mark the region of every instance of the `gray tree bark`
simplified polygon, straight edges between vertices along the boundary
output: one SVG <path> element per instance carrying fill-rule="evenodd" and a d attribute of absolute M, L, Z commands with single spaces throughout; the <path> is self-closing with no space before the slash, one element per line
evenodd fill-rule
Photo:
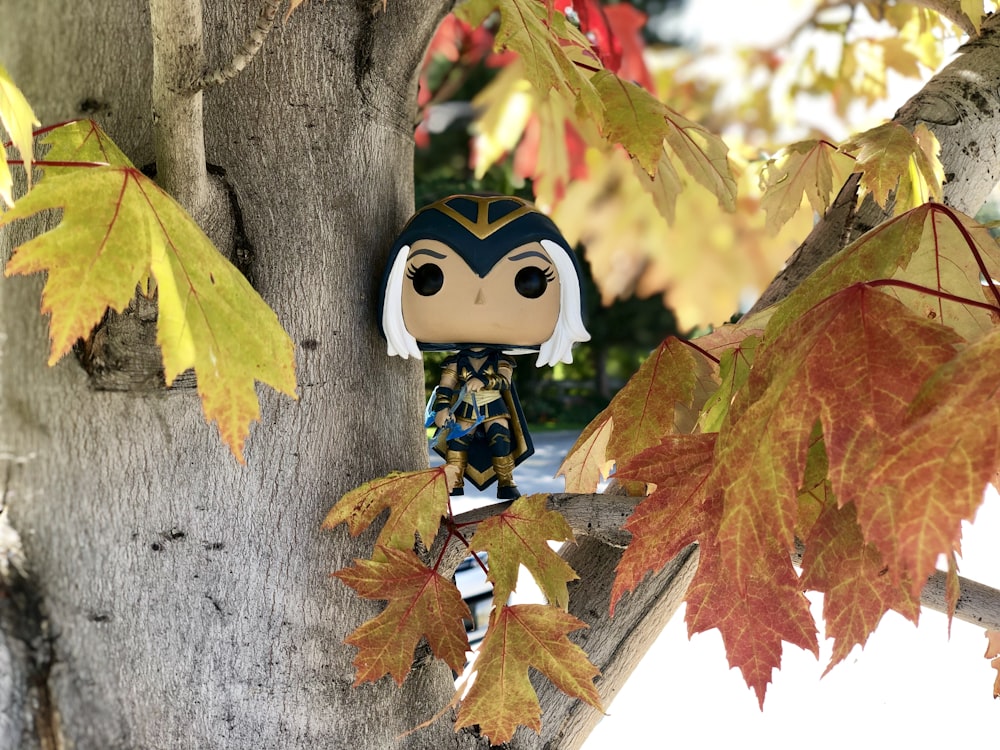
<path fill-rule="evenodd" d="M 239 466 L 204 419 L 192 388 L 163 389 L 154 377 L 92 379 L 73 355 L 47 369 L 47 322 L 38 314 L 40 277 L 0 282 L 0 564 L 5 583 L 0 608 L 0 748 L 321 748 L 466 747 L 479 743 L 470 733 L 455 734 L 447 720 L 405 738 L 399 736 L 430 716 L 450 699 L 453 677 L 441 663 L 421 664 L 399 690 L 388 679 L 353 690 L 353 650 L 341 644 L 346 633 L 379 611 L 328 575 L 370 552 L 372 538 L 319 530 L 325 513 L 341 494 L 373 476 L 427 465 L 423 438 L 411 418 L 422 409 L 420 365 L 389 360 L 374 324 L 373 302 L 385 250 L 412 209 L 412 145 L 416 71 L 429 38 L 449 4 L 398 0 L 383 15 L 380 2 L 308 3 L 278 29 L 243 75 L 204 94 L 206 155 L 232 203 L 205 228 L 218 238 L 233 232 L 232 252 L 297 343 L 298 403 L 261 388 L 263 414 L 246 447 L 247 467 Z M 153 163 L 151 32 L 146 4 L 113 0 L 91 3 L 50 0 L 33 3 L 0 2 L 0 56 L 45 123 L 95 115 L 138 166 Z M 260 9 L 245 2 L 206 3 L 205 48 L 209 67 L 225 62 L 245 39 Z M 103 368 L 149 367 L 105 357 Z M 150 329 L 149 310 L 141 312 L 132 328 Z M 109 323 L 108 338 L 122 333 Z"/>

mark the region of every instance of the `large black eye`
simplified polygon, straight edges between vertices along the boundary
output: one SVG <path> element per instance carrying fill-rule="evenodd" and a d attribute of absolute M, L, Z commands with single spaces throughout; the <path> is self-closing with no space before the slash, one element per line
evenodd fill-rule
<path fill-rule="evenodd" d="M 426 263 L 415 269 L 408 276 L 412 281 L 415 292 L 422 296 L 433 296 L 441 290 L 444 282 L 444 275 L 442 269 L 437 265 L 433 263 Z"/>
<path fill-rule="evenodd" d="M 541 269 L 533 266 L 528 266 L 518 271 L 515 277 L 515 287 L 517 292 L 522 296 L 529 299 L 536 299 L 544 294 L 548 283 L 545 272 Z"/>

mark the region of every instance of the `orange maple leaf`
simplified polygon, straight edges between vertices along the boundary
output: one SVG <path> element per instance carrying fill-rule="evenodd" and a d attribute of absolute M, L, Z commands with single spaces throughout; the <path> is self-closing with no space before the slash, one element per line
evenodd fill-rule
<path fill-rule="evenodd" d="M 421 539 L 429 543 L 440 525 L 441 518 L 448 513 L 448 493 L 443 466 L 415 472 L 395 472 L 367 483 L 345 494 L 329 512 L 321 527 L 331 529 L 341 523 L 347 523 L 352 536 L 356 536 L 369 527 L 384 509 L 390 508 L 389 518 L 381 530 L 376 545 L 398 549 L 412 549 L 415 541 L 414 534 L 418 533 Z"/>
<path fill-rule="evenodd" d="M 620 429 L 612 429 L 607 445 L 606 457 L 621 466 L 643 450 L 659 443 L 663 436 L 675 431 L 676 420 L 689 418 L 692 406 L 698 397 L 707 398 L 708 393 L 698 386 L 703 379 L 714 377 L 714 369 L 706 359 L 677 338 L 669 337 L 656 349 L 612 400 L 608 407 L 587 426 L 567 455 L 563 467 L 584 461 L 595 433 L 607 427 L 610 418 Z"/>
<path fill-rule="evenodd" d="M 738 395 L 729 420 L 723 425 L 709 492 L 719 491 L 725 494 L 725 508 L 719 533 L 720 549 L 737 582 L 746 580 L 760 556 L 776 542 L 787 550 L 793 549 L 798 496 L 816 419 L 821 422 L 833 489 L 841 505 L 863 494 L 868 473 L 886 443 L 895 441 L 908 405 L 933 370 L 953 357 L 958 338 L 953 332 L 915 315 L 898 301 L 878 291 L 859 285 L 836 293 L 807 312 L 776 339 L 759 348 L 748 382 Z M 742 409 L 738 403 L 743 398 L 748 405 Z"/>
<path fill-rule="evenodd" d="M 582 621 L 554 607 L 534 604 L 501 607 L 482 643 L 475 664 L 475 680 L 462 702 L 455 729 L 478 724 L 482 733 L 495 745 L 509 741 L 518 725 L 524 725 L 538 732 L 540 728 L 540 708 L 536 694 L 529 679 L 529 666 L 537 669 L 565 693 L 603 712 L 593 678 L 599 674 L 582 649 L 568 640 L 566 634 L 587 626 Z"/>
<path fill-rule="evenodd" d="M 916 400 L 902 428 L 868 475 L 865 490 L 856 501 L 859 521 L 866 538 L 878 546 L 896 580 L 907 572 L 914 591 L 918 592 L 927 576 L 935 569 L 937 556 L 955 549 L 960 539 L 962 520 L 972 520 L 983 499 L 986 485 L 991 481 L 1000 462 L 1000 401 L 995 366 L 1000 357 L 1000 330 L 980 339 L 962 351 L 929 381 Z"/>
<path fill-rule="evenodd" d="M 568 606 L 567 582 L 579 578 L 574 570 L 548 546 L 548 541 L 573 541 L 573 532 L 562 514 L 546 509 L 546 495 L 532 495 L 519 498 L 507 510 L 480 523 L 471 543 L 471 549 L 488 552 L 489 578 L 494 584 L 494 601 L 505 603 L 516 585 L 520 565 L 525 566 L 533 576 L 549 603 L 564 609 Z"/>
<path fill-rule="evenodd" d="M 722 559 L 717 546 L 703 544 L 700 548 L 699 567 L 686 597 L 687 606 L 686 613 L 689 635 L 715 628 L 719 630 L 723 638 L 730 667 L 739 667 L 747 684 L 756 692 L 761 708 L 773 670 L 780 667 L 783 640 L 818 655 L 817 630 L 806 598 L 800 589 L 799 582 L 786 550 L 774 546 L 755 560 L 747 578 L 745 588 L 738 587 Z"/>
<path fill-rule="evenodd" d="M 656 489 L 638 505 L 624 526 L 634 536 L 618 564 L 611 594 L 610 609 L 613 616 L 618 601 L 625 592 L 634 590 L 647 573 L 659 571 L 685 547 L 710 531 L 714 532 L 717 522 L 706 511 L 706 481 L 711 470 L 716 438 L 715 434 L 669 435 L 660 444 L 642 452 L 619 470 L 618 475 L 620 479 L 656 484 Z"/>
<path fill-rule="evenodd" d="M 357 646 L 360 651 L 353 662 L 357 670 L 354 685 L 377 680 L 388 672 L 398 685 L 402 684 L 411 667 L 414 651 L 421 638 L 425 638 L 435 654 L 458 673 L 463 669 L 468 645 L 463 620 L 472 616 L 455 585 L 422 563 L 412 551 L 380 547 L 379 551 L 384 560 L 355 560 L 354 567 L 341 570 L 334 574 L 366 599 L 388 600 L 388 605 L 384 611 L 358 628 L 345 639 L 346 644 Z"/>
<path fill-rule="evenodd" d="M 864 541 L 853 504 L 849 503 L 839 508 L 831 501 L 821 514 L 806 540 L 801 587 L 824 593 L 823 615 L 826 623 L 826 636 L 834 639 L 833 654 L 825 672 L 844 659 L 856 644 L 864 645 L 886 611 L 893 609 L 916 623 L 920 612 L 919 596 L 914 596 L 909 586 L 894 582 L 886 573 L 885 566 L 877 549 Z"/>

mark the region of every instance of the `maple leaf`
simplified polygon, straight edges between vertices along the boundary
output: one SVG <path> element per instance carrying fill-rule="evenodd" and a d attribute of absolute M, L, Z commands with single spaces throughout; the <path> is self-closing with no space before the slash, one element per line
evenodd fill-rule
<path fill-rule="evenodd" d="M 910 131 L 898 123 L 888 122 L 855 136 L 840 146 L 842 151 L 854 155 L 857 160 L 855 170 L 862 173 L 861 182 L 862 195 L 869 192 L 880 206 L 885 207 L 892 191 L 896 189 L 901 177 L 914 170 L 913 180 L 924 182 L 927 193 L 940 200 L 941 190 L 932 161 Z M 907 204 L 902 208 L 911 208 Z"/>
<path fill-rule="evenodd" d="M 528 674 L 529 666 L 537 669 L 567 695 L 581 700 L 598 710 L 603 711 L 593 679 L 599 672 L 590 662 L 582 649 L 569 641 L 566 634 L 587 626 L 582 621 L 554 607 L 534 604 L 502 607 L 485 635 L 475 663 L 475 680 L 462 702 L 455 728 L 476 725 L 496 745 L 509 741 L 518 725 L 524 725 L 538 732 L 540 728 L 540 706 Z"/>
<path fill-rule="evenodd" d="M 657 165 L 663 153 L 663 143 L 670 130 L 667 119 L 670 112 L 666 106 L 646 90 L 635 84 L 621 79 L 612 72 L 605 70 L 594 75 L 592 83 L 606 106 L 605 133 L 609 139 L 622 145 L 650 176 L 656 175 Z"/>
<path fill-rule="evenodd" d="M 456 585 L 422 563 L 413 551 L 379 547 L 380 560 L 355 560 L 354 567 L 338 571 L 333 574 L 365 598 L 388 601 L 387 607 L 376 617 L 361 625 L 345 639 L 345 643 L 358 647 L 359 651 L 354 661 L 356 669 L 355 687 L 365 682 L 374 681 L 389 673 L 399 686 L 403 683 L 412 665 L 414 652 L 421 638 L 425 638 L 436 656 L 442 659 L 456 672 L 462 671 L 468 646 L 464 623 L 471 615 Z"/>
<path fill-rule="evenodd" d="M 737 185 L 728 161 L 728 147 L 723 140 L 698 123 L 691 120 L 675 110 L 667 107 L 666 121 L 669 127 L 666 136 L 666 146 L 694 179 L 716 197 L 720 206 L 727 211 L 734 211 L 736 206 Z"/>
<path fill-rule="evenodd" d="M 46 165 L 43 172 L 47 177 L 79 170 L 74 164 L 92 165 L 99 164 L 122 167 L 130 167 L 134 165 L 95 121 L 87 119 L 67 122 L 49 130 L 39 131 L 43 134 L 40 143 L 49 147 L 44 160 L 50 163 L 63 163 L 68 166 L 56 166 Z"/>
<path fill-rule="evenodd" d="M 659 444 L 641 452 L 618 470 L 619 479 L 645 482 L 656 486 L 655 490 L 639 504 L 623 526 L 633 537 L 618 563 L 610 599 L 610 610 L 613 617 L 617 601 L 628 591 L 633 591 L 648 572 L 658 572 L 687 545 L 714 532 L 717 522 L 707 510 L 706 481 L 711 470 L 716 440 L 716 434 L 669 435 Z"/>
<path fill-rule="evenodd" d="M 43 272 L 49 273 L 42 295 L 42 313 L 50 313 L 51 365 L 67 353 L 77 339 L 87 336 L 109 307 L 121 312 L 133 297 L 138 283 L 152 275 L 156 280 L 159 307 L 157 341 L 162 351 L 165 381 L 169 386 L 181 372 L 194 367 L 206 420 L 216 422 L 223 440 L 242 464 L 243 446 L 251 422 L 259 419 L 259 404 L 254 385 L 257 380 L 295 398 L 293 345 L 274 314 L 238 270 L 222 257 L 204 233 L 171 197 L 132 166 L 80 168 L 44 179 L 0 219 L 0 227 L 48 209 L 63 209 L 59 225 L 18 247 L 5 269 L 5 276 Z"/>
<path fill-rule="evenodd" d="M 622 465 L 646 448 L 657 444 L 666 435 L 675 431 L 675 421 L 679 416 L 687 416 L 686 408 L 692 404 L 696 396 L 700 368 L 712 370 L 706 359 L 697 354 L 682 341 L 670 336 L 656 349 L 612 400 L 608 407 L 587 426 L 569 452 L 563 466 L 582 464 L 593 449 L 592 438 L 599 430 L 608 429 L 606 423 L 611 419 L 615 425 L 627 425 L 628 429 L 610 430 L 606 451 L 607 458 Z"/>
<path fill-rule="evenodd" d="M 825 673 L 846 657 L 855 645 L 864 646 L 868 637 L 875 629 L 885 612 L 892 609 L 916 623 L 920 612 L 919 596 L 914 596 L 909 586 L 894 581 L 886 573 L 885 565 L 876 547 L 865 542 L 857 522 L 855 508 L 851 502 L 840 507 L 829 501 L 806 538 L 801 587 L 822 592 L 824 596 L 823 612 L 827 636 L 834 639 L 833 652 Z"/>
<path fill-rule="evenodd" d="M 500 23 L 496 33 L 494 49 L 509 49 L 519 53 L 525 63 L 525 75 L 539 93 L 545 96 L 551 89 L 577 104 L 578 114 L 587 114 L 600 123 L 603 119 L 604 107 L 596 90 L 590 80 L 590 74 L 576 63 L 583 63 L 590 67 L 600 65 L 598 58 L 590 50 L 590 43 L 580 31 L 567 22 L 563 14 L 535 0 L 470 0 L 455 10 L 458 16 L 476 28 L 496 9 L 500 14 Z"/>
<path fill-rule="evenodd" d="M 723 352 L 720 359 L 719 372 L 720 386 L 706 402 L 699 418 L 699 427 L 702 432 L 717 432 L 729 412 L 732 401 L 736 394 L 747 382 L 757 346 L 760 340 L 755 336 L 746 336 L 734 347 Z"/>
<path fill-rule="evenodd" d="M 715 546 L 702 543 L 697 571 L 686 596 L 686 619 L 689 635 L 715 628 L 720 631 L 725 645 L 729 665 L 740 669 L 745 681 L 756 693 L 761 706 L 774 669 L 781 667 L 782 641 L 796 645 L 818 656 L 817 630 L 806 598 L 803 594 L 786 550 L 772 547 L 754 561 L 744 587 L 738 586 Z"/>
<path fill-rule="evenodd" d="M 719 536 L 721 551 L 737 582 L 746 580 L 759 557 L 776 542 L 786 550 L 793 549 L 798 494 L 816 420 L 822 424 L 833 490 L 841 504 L 854 500 L 864 491 L 868 468 L 874 465 L 884 444 L 896 439 L 899 424 L 923 382 L 942 364 L 953 357 L 958 338 L 949 330 L 915 315 L 890 296 L 860 285 L 839 292 L 811 309 L 769 344 L 758 349 L 754 367 L 721 432 L 711 486 L 725 492 L 726 503 Z"/>
<path fill-rule="evenodd" d="M 448 494 L 444 466 L 412 472 L 394 472 L 385 477 L 374 479 L 348 492 L 329 511 L 322 525 L 323 529 L 331 529 L 341 523 L 346 523 L 352 535 L 356 536 L 369 527 L 386 508 L 390 509 L 389 519 L 381 529 L 376 544 L 380 546 L 398 549 L 411 549 L 414 544 L 414 533 L 419 534 L 421 539 L 429 543 L 439 527 L 441 518 L 448 514 Z"/>
<path fill-rule="evenodd" d="M 969 217 L 941 204 L 925 204 L 882 224 L 865 234 L 821 266 L 775 309 L 767 328 L 768 337 L 777 336 L 789 324 L 830 294 L 858 282 L 885 279 L 928 288 L 932 294 L 902 287 L 881 286 L 884 292 L 898 299 L 920 315 L 952 328 L 961 336 L 971 340 L 995 328 L 994 311 L 937 296 L 934 292 L 976 302 L 997 301 L 990 288 L 981 284 L 980 277 L 994 278 L 1000 268 L 1000 248 L 986 229 Z"/>
<path fill-rule="evenodd" d="M 530 572 L 549 603 L 564 609 L 568 606 L 567 582 L 579 578 L 575 572 L 548 544 L 549 540 L 561 542 L 574 540 L 571 528 L 560 513 L 546 509 L 547 496 L 538 494 L 519 498 L 507 510 L 480 523 L 471 543 L 471 549 L 488 552 L 489 563 L 489 580 L 493 582 L 495 602 L 506 602 L 516 586 L 519 566 L 523 565 Z"/>
<path fill-rule="evenodd" d="M 31 184 L 33 152 L 33 141 L 32 126 L 39 124 L 29 104 L 23 94 L 14 84 L 5 68 L 0 65 L 0 123 L 10 136 L 13 145 L 25 163 L 25 169 L 29 188 Z M 0 198 L 9 206 L 13 205 L 12 187 L 13 183 L 2 142 L 0 140 Z"/>
<path fill-rule="evenodd" d="M 814 212 L 823 215 L 829 206 L 835 191 L 839 189 L 853 169 L 854 161 L 838 150 L 836 146 L 824 140 L 809 140 L 791 144 L 780 151 L 777 156 L 767 161 L 761 171 L 761 188 L 764 192 L 760 205 L 767 213 L 766 227 L 769 232 L 774 233 L 798 212 L 805 196 Z"/>
<path fill-rule="evenodd" d="M 601 479 L 609 477 L 614 461 L 607 458 L 607 446 L 614 427 L 614 418 L 610 416 L 569 452 L 554 476 L 565 476 L 565 493 L 595 493 Z"/>
<path fill-rule="evenodd" d="M 859 522 L 866 538 L 878 546 L 895 581 L 907 574 L 915 594 L 935 567 L 938 555 L 956 549 L 961 535 L 961 522 L 973 518 L 984 497 L 984 491 L 1000 464 L 1000 402 L 995 364 L 1000 358 L 1000 330 L 966 347 L 931 378 L 916 397 L 906 419 L 869 473 L 864 491 L 856 502 Z"/>

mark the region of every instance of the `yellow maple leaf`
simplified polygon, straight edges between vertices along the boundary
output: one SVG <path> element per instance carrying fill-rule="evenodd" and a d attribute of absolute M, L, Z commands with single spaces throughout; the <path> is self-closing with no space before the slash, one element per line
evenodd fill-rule
<path fill-rule="evenodd" d="M 507 510 L 480 523 L 471 544 L 471 550 L 487 552 L 489 561 L 489 579 L 494 585 L 494 600 L 505 603 L 515 588 L 520 566 L 527 568 L 550 604 L 567 609 L 569 595 L 566 582 L 579 578 L 575 572 L 548 544 L 549 540 L 558 542 L 573 541 L 573 533 L 562 514 L 546 509 L 546 495 L 532 495 L 519 498 Z"/>
<path fill-rule="evenodd" d="M 31 164 L 33 159 L 32 136 L 32 127 L 39 124 L 29 104 L 23 94 L 14 84 L 6 70 L 0 65 L 0 123 L 10 136 L 13 145 L 24 161 L 29 187 L 31 183 Z M 13 183 L 4 148 L 0 147 L 0 197 L 8 206 L 13 205 L 12 189 Z"/>
<path fill-rule="evenodd" d="M 502 607 L 483 640 L 475 665 L 475 680 L 462 702 L 455 729 L 477 724 L 494 746 L 510 740 L 517 726 L 524 725 L 536 731 L 540 730 L 540 709 L 536 693 L 529 680 L 528 667 L 535 668 L 551 680 L 560 690 L 602 712 L 600 697 L 592 680 L 599 671 L 591 664 L 583 650 L 568 640 L 565 634 L 587 626 L 578 619 L 554 607 L 534 604 Z"/>
<path fill-rule="evenodd" d="M 854 166 L 854 160 L 837 150 L 835 145 L 823 140 L 808 140 L 789 145 L 764 164 L 761 170 L 760 186 L 764 193 L 760 204 L 767 214 L 766 228 L 769 232 L 774 233 L 798 212 L 805 197 L 814 212 L 823 215 L 829 206 L 836 191 L 841 187 Z"/>
<path fill-rule="evenodd" d="M 855 171 L 860 172 L 862 194 L 870 193 L 880 206 L 885 207 L 891 193 L 896 190 L 902 179 L 906 184 L 905 190 L 897 191 L 897 214 L 920 204 L 912 202 L 924 195 L 936 201 L 941 199 L 940 167 L 934 167 L 936 143 L 931 142 L 929 131 L 921 133 L 920 141 L 908 130 L 898 123 L 888 122 L 857 135 L 842 144 L 841 150 L 855 156 L 857 161 Z"/>
<path fill-rule="evenodd" d="M 352 535 L 356 536 L 369 527 L 386 508 L 391 508 L 389 518 L 380 531 L 377 544 L 383 547 L 406 550 L 413 548 L 415 532 L 428 544 L 432 541 L 443 516 L 448 513 L 448 493 L 443 466 L 414 472 L 394 472 L 385 477 L 375 479 L 345 494 L 328 513 L 322 525 L 323 529 L 330 529 L 341 523 L 346 523 Z"/>
<path fill-rule="evenodd" d="M 206 419 L 217 423 L 221 437 L 241 463 L 250 423 L 260 418 L 255 382 L 262 382 L 295 398 L 293 345 L 274 314 L 238 270 L 222 257 L 199 227 L 173 199 L 135 168 L 126 165 L 90 168 L 81 167 L 44 179 L 0 219 L 0 227 L 49 209 L 63 210 L 61 223 L 17 248 L 5 269 L 5 276 L 45 272 L 49 275 L 42 294 L 42 313 L 50 313 L 50 366 L 68 352 L 77 339 L 88 336 L 108 307 L 121 312 L 134 296 L 137 285 L 153 275 L 160 295 L 157 341 L 162 351 L 165 381 L 169 386 L 179 374 L 193 366 Z"/>

